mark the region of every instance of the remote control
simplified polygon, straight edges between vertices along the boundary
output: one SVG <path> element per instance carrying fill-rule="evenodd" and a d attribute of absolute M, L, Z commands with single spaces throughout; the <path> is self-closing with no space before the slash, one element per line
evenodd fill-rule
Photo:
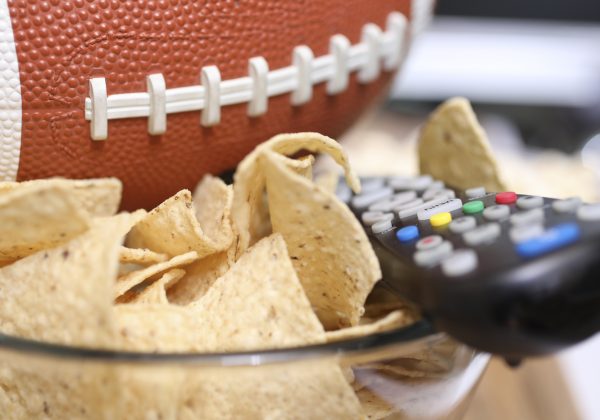
<path fill-rule="evenodd" d="M 512 192 L 489 192 L 480 187 L 459 192 L 426 175 L 413 177 L 363 178 L 361 194 L 353 195 L 342 181 L 336 193 L 351 209 L 362 222 L 370 238 L 381 264 L 384 283 L 394 291 L 418 304 L 437 328 L 478 349 L 505 356 L 509 360 L 519 360 L 524 357 L 555 352 L 589 337 L 600 330 L 600 204 L 584 204 L 578 197 L 561 200 L 535 196 L 519 195 Z"/>

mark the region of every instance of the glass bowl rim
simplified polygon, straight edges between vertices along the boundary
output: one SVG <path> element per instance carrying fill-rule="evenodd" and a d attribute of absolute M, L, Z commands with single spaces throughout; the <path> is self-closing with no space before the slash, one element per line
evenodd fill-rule
<path fill-rule="evenodd" d="M 447 335 L 437 331 L 431 322 L 424 318 L 410 325 L 357 338 L 327 343 L 287 348 L 237 352 L 217 353 L 168 352 L 160 353 L 138 352 L 98 349 L 57 344 L 0 334 L 0 351 L 17 352 L 21 358 L 23 355 L 56 358 L 66 360 L 77 360 L 89 362 L 142 364 L 159 365 L 171 363 L 229 367 L 263 365 L 286 362 L 294 362 L 329 357 L 358 355 L 373 352 L 400 345 L 414 345 L 424 342 L 441 340 Z"/>

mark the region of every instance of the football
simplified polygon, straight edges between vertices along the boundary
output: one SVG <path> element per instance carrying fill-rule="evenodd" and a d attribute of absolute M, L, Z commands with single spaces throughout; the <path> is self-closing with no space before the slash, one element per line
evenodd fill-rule
<path fill-rule="evenodd" d="M 193 187 L 205 173 L 217 174 L 233 168 L 257 144 L 280 132 L 317 131 L 335 137 L 342 132 L 382 93 L 403 61 L 410 43 L 431 14 L 432 0 L 221 0 L 205 1 L 167 0 L 147 1 L 89 0 L 1 0 L 0 5 L 0 84 L 0 181 L 26 180 L 59 176 L 69 178 L 118 177 L 124 183 L 124 208 L 150 208 L 180 189 Z"/>

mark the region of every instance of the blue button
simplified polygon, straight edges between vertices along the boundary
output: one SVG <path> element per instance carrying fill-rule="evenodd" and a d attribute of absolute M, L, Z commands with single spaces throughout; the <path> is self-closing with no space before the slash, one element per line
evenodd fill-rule
<path fill-rule="evenodd" d="M 419 231 L 417 227 L 418 226 L 408 226 L 400 229 L 396 232 L 396 235 L 399 241 L 404 243 L 412 241 L 418 238 L 419 238 Z"/>
<path fill-rule="evenodd" d="M 580 238 L 580 229 L 578 225 L 574 223 L 567 223 L 555 226 L 547 230 L 542 234 L 531 239 L 520 243 L 516 246 L 516 250 L 519 255 L 524 258 L 533 258 L 553 251 L 575 242 Z"/>

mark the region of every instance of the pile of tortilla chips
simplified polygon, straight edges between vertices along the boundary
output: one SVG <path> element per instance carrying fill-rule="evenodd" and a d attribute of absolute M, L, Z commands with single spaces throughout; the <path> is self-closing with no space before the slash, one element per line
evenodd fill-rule
<path fill-rule="evenodd" d="M 363 229 L 348 208 L 328 189 L 312 182 L 312 156 L 298 159 L 289 158 L 303 150 L 330 155 L 345 171 L 347 183 L 357 192 L 361 186 L 338 143 L 315 133 L 280 135 L 260 145 L 240 164 L 233 185 L 227 185 L 218 178 L 207 175 L 193 192 L 182 190 L 152 210 L 116 214 L 122 187 L 117 179 L 71 181 L 60 179 L 0 184 L 0 333 L 41 341 L 88 348 L 146 352 L 231 352 L 294 347 L 358 337 L 413 322 L 411 314 L 395 304 L 379 317 L 364 318 L 365 301 L 380 277 L 379 264 Z M 46 372 L 26 364 L 18 366 L 0 358 L 0 411 L 16 418 L 191 418 L 282 417 L 358 418 L 363 409 L 345 371 L 333 361 L 294 368 L 260 368 L 238 371 L 230 377 L 220 372 L 143 372 L 133 369 L 115 368 Z"/>

